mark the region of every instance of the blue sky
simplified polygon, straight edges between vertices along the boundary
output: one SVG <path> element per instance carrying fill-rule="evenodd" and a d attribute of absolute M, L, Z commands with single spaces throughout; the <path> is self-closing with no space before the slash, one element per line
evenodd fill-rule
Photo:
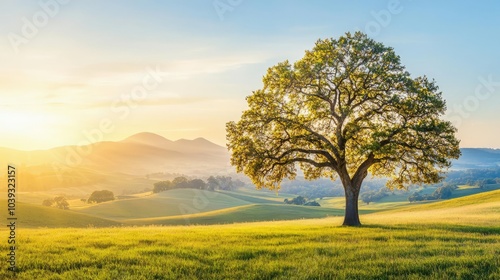
<path fill-rule="evenodd" d="M 38 1 L 1 1 L 0 6 L 0 62 L 0 129 L 3 133 L 0 146 L 24 149 L 41 149 L 61 145 L 91 142 L 95 140 L 118 140 L 141 131 L 155 132 L 171 139 L 204 137 L 221 145 L 225 143 L 225 122 L 237 119 L 246 107 L 245 96 L 262 86 L 261 79 L 267 68 L 283 60 L 298 61 L 318 38 L 338 37 L 348 31 L 362 30 L 374 39 L 394 48 L 409 72 L 414 76 L 426 75 L 436 80 L 448 105 L 448 118 L 457 125 L 462 147 L 485 147 L 500 148 L 500 120 L 497 107 L 500 103 L 500 54 L 498 46 L 500 41 L 500 2 L 496 1 L 334 1 L 255 1 L 245 0 L 149 1 L 42 0 Z M 157 83 L 137 100 L 131 100 L 134 91 L 151 72 L 157 69 Z M 23 34 L 31 23 L 36 30 Z M 107 129 L 100 128 L 103 121 L 111 123 Z"/>

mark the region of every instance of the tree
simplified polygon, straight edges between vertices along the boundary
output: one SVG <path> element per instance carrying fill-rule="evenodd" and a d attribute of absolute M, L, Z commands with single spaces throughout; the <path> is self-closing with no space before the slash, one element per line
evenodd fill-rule
<path fill-rule="evenodd" d="M 226 176 L 219 176 L 213 177 L 215 176 L 210 176 L 207 180 L 207 182 L 208 190 L 212 190 L 212 191 L 217 189 L 226 190 L 232 190 L 236 183 L 232 181 L 232 177 Z M 245 184 L 243 182 L 239 181 L 240 183 Z"/>
<path fill-rule="evenodd" d="M 54 198 L 54 202 L 55 202 L 57 208 L 65 210 L 68 210 L 69 208 L 69 204 L 64 196 L 58 196 Z"/>
<path fill-rule="evenodd" d="M 183 187 L 188 181 L 189 180 L 185 177 L 181 176 L 179 177 L 177 177 L 173 179 L 172 184 L 175 186 L 173 187 L 179 188 Z"/>
<path fill-rule="evenodd" d="M 362 193 L 360 196 L 361 200 L 368 205 L 370 204 L 368 203 L 375 201 L 375 195 L 376 195 L 374 191 L 370 191 L 368 192 Z"/>
<path fill-rule="evenodd" d="M 55 203 L 54 200 L 55 199 L 45 199 L 42 203 L 43 206 L 50 207 Z"/>
<path fill-rule="evenodd" d="M 367 175 L 391 177 L 386 186 L 393 188 L 405 188 L 411 184 L 439 182 L 442 178 L 442 171 L 451 165 L 450 160 L 460 157 L 459 142 L 455 137 L 456 128 L 449 122 L 440 119 L 447 108 L 435 82 L 425 77 L 412 78 L 401 63 L 393 49 L 371 39 L 361 32 L 347 33 L 337 39 L 318 40 L 313 49 L 293 65 L 286 61 L 269 68 L 263 79 L 263 88 L 255 91 L 247 99 L 249 108 L 243 112 L 240 121 L 226 123 L 228 148 L 231 152 L 231 162 L 239 172 L 244 172 L 258 188 L 278 189 L 283 179 L 295 179 L 299 167 L 303 172 L 305 177 L 310 180 L 322 177 L 339 178 L 343 185 L 346 201 L 344 225 L 359 226 L 358 201 L 361 184 Z"/>
<path fill-rule="evenodd" d="M 69 204 L 64 196 L 58 196 L 52 199 L 45 199 L 42 203 L 43 206 L 50 207 L 55 207 L 60 209 L 67 210 L 69 209 Z"/>
<path fill-rule="evenodd" d="M 436 199 L 448 199 L 452 197 L 453 191 L 453 187 L 451 186 L 440 186 L 442 187 L 438 187 L 433 193 L 432 196 Z"/>
<path fill-rule="evenodd" d="M 103 190 L 99 191 L 94 191 L 91 195 L 88 200 L 88 203 L 100 203 L 108 201 L 111 201 L 115 199 L 113 192 L 112 192 L 108 190 Z"/>
<path fill-rule="evenodd" d="M 193 179 L 188 182 L 188 184 L 190 188 L 201 189 L 206 189 L 207 184 L 202 180 L 200 179 Z"/>
<path fill-rule="evenodd" d="M 217 179 L 213 176 L 211 176 L 207 179 L 207 183 L 208 189 L 209 190 L 213 191 L 219 187 L 219 183 Z"/>
<path fill-rule="evenodd" d="M 421 193 L 420 191 L 416 192 L 415 192 L 411 194 L 408 198 L 408 199 L 410 203 L 416 201 L 420 201 L 424 200 L 424 198 Z"/>
<path fill-rule="evenodd" d="M 306 206 L 319 206 L 317 207 L 322 206 L 316 201 L 309 201 L 304 204 Z"/>
<path fill-rule="evenodd" d="M 168 190 L 173 188 L 173 186 L 172 182 L 168 181 L 160 181 L 153 184 L 153 193 L 157 193 Z"/>

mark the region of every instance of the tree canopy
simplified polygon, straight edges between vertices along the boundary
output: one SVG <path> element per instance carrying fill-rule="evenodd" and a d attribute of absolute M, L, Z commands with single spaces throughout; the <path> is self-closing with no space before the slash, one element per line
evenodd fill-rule
<path fill-rule="evenodd" d="M 456 130 L 451 123 L 440 118 L 445 113 L 446 105 L 436 83 L 424 76 L 412 78 L 400 61 L 393 49 L 371 39 L 361 32 L 347 33 L 339 38 L 318 40 L 312 50 L 306 51 L 304 57 L 293 64 L 285 61 L 269 68 L 263 79 L 263 87 L 247 97 L 248 109 L 244 111 L 239 121 L 226 123 L 228 147 L 231 152 L 231 162 L 239 172 L 244 172 L 258 188 L 278 189 L 283 178 L 295 179 L 299 167 L 307 179 L 327 177 L 333 180 L 340 178 L 346 194 L 346 216 L 343 225 L 360 225 L 357 202 L 362 181 L 369 174 L 391 178 L 387 183 L 390 188 L 404 188 L 412 184 L 439 182 L 442 178 L 442 171 L 451 165 L 450 160 L 460 156 L 459 142 L 455 137 Z"/>
<path fill-rule="evenodd" d="M 92 193 L 87 201 L 89 203 L 100 203 L 108 201 L 111 201 L 115 199 L 113 192 L 112 192 L 108 190 L 103 190 L 99 191 L 95 191 Z"/>

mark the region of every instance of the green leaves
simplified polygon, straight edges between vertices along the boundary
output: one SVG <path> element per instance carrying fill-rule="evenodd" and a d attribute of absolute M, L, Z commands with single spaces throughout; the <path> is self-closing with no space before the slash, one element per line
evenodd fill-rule
<path fill-rule="evenodd" d="M 442 170 L 450 165 L 450 159 L 459 157 L 458 141 L 455 137 L 456 130 L 451 124 L 440 119 L 446 108 L 445 103 L 435 83 L 426 77 L 411 78 L 393 49 L 370 39 L 364 34 L 357 32 L 353 34 L 347 33 L 338 39 L 318 40 L 312 50 L 306 52 L 303 58 L 292 65 L 286 61 L 269 68 L 263 79 L 263 88 L 255 91 L 247 99 L 249 109 L 243 113 L 240 121 L 227 123 L 228 147 L 232 154 L 231 162 L 239 171 L 247 174 L 257 187 L 278 188 L 283 178 L 294 178 L 299 167 L 308 179 L 327 177 L 334 178 L 339 175 L 345 187 L 359 190 L 362 181 L 368 172 L 376 176 L 388 176 L 392 178 L 390 186 L 401 188 L 416 183 L 432 183 L 438 181 Z"/>

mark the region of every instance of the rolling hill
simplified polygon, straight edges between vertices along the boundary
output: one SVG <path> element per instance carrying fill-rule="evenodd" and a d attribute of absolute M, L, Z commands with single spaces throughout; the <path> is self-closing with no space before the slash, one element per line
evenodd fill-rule
<path fill-rule="evenodd" d="M 252 204 L 250 202 L 221 193 L 202 190 L 190 189 L 175 189 L 145 197 L 125 199 L 108 202 L 90 206 L 78 210 L 79 212 L 104 218 L 116 220 L 130 219 L 151 218 L 169 216 L 176 216 L 188 214 L 193 214 Z"/>
<path fill-rule="evenodd" d="M 464 224 L 475 224 L 479 225 L 499 227 L 500 215 L 500 189 L 466 196 L 442 201 L 422 203 L 418 204 L 377 213 L 365 215 L 364 219 L 369 222 L 374 223 L 393 224 L 395 220 L 399 223 L 426 223 L 463 225 Z"/>
<path fill-rule="evenodd" d="M 21 191 L 45 191 L 59 188 L 83 188 L 94 185 L 98 189 L 102 189 L 110 179 L 119 176 L 128 177 L 132 176 L 143 177 L 147 174 L 158 172 L 178 173 L 201 177 L 207 177 L 211 175 L 226 174 L 232 171 L 229 162 L 229 153 L 225 148 L 202 138 L 191 140 L 182 139 L 173 141 L 152 133 L 140 133 L 117 142 L 105 141 L 83 146 L 70 146 L 58 147 L 47 150 L 23 151 L 5 148 L 0 148 L 0 165 L 14 164 L 23 170 L 19 174 Z M 119 184 L 111 188 L 120 189 Z M 145 188 L 144 185 L 139 191 Z"/>
<path fill-rule="evenodd" d="M 250 222 L 268 221 L 291 220 L 321 218 L 336 216 L 343 216 L 344 212 L 343 209 L 335 209 L 318 207 L 314 207 L 290 205 L 268 204 L 251 204 L 240 206 L 218 210 L 194 214 L 179 216 L 172 216 L 142 219 L 130 219 L 122 221 L 124 225 L 205 225 Z M 361 211 L 361 213 L 367 213 L 367 211 Z"/>
<path fill-rule="evenodd" d="M 264 196 L 259 198 L 253 195 L 248 195 L 243 192 L 235 192 L 235 196 L 231 196 L 226 193 L 211 192 L 191 189 L 177 189 L 158 194 L 120 200 L 89 206 L 72 207 L 72 210 L 62 210 L 24 203 L 18 203 L 19 226 L 29 228 L 48 227 L 52 228 L 63 227 L 70 227 L 81 228 L 92 226 L 99 227 L 122 226 L 163 225 L 204 225 L 249 222 L 289 220 L 323 218 L 336 216 L 340 218 L 345 214 L 342 204 L 333 203 L 327 207 L 315 207 L 288 205 L 268 199 Z M 360 207 L 361 219 L 363 223 L 375 224 L 422 223 L 451 224 L 479 224 L 497 226 L 500 219 L 500 189 L 443 201 L 405 204 L 381 203 L 374 207 Z M 6 214 L 2 213 L 0 217 L 6 219 Z"/>
<path fill-rule="evenodd" d="M 17 205 L 16 216 L 18 219 L 16 222 L 19 228 L 31 228 L 46 227 L 51 228 L 72 227 L 76 228 L 97 227 L 104 227 L 119 226 L 121 223 L 107 219 L 81 213 L 53 208 L 18 202 Z M 5 221 L 7 220 L 7 211 L 0 211 L 0 218 Z M 3 199 L 0 203 L 2 206 L 6 205 L 6 201 Z"/>
<path fill-rule="evenodd" d="M 46 150 L 22 151 L 0 147 L 0 157 L 5 164 L 10 163 L 26 167 L 34 167 L 48 165 L 56 169 L 63 169 L 84 168 L 109 172 L 119 172 L 127 174 L 140 175 L 155 172 L 165 171 L 183 173 L 192 173 L 196 171 L 211 172 L 208 170 L 225 170 L 229 165 L 229 155 L 227 149 L 217 145 L 203 138 L 199 138 L 192 140 L 181 139 L 176 141 L 172 141 L 152 133 L 140 133 L 117 142 L 105 141 L 83 146 L 64 146 Z"/>

